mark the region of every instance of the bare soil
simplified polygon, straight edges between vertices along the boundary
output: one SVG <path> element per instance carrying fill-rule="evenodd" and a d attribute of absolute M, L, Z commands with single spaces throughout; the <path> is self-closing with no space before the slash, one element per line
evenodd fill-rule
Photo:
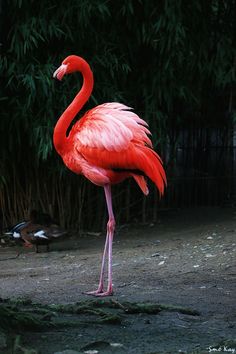
<path fill-rule="evenodd" d="M 21 333 L 23 347 L 38 349 L 38 353 L 51 354 L 68 350 L 74 350 L 80 353 L 141 353 L 179 353 L 236 352 L 235 299 L 236 290 L 235 281 L 236 219 L 235 208 L 199 208 L 186 210 L 164 211 L 160 212 L 160 219 L 157 224 L 133 225 L 125 225 L 118 227 L 114 242 L 113 272 L 115 295 L 111 298 L 119 303 L 128 302 L 150 302 L 156 304 L 170 304 L 198 311 L 199 315 L 193 315 L 176 312 L 163 311 L 157 314 L 123 314 L 121 324 L 101 324 L 89 320 L 82 325 L 78 326 L 33 333 L 29 331 Z M 94 235 L 72 235 L 65 240 L 51 245 L 51 252 L 46 252 L 42 246 L 40 253 L 36 254 L 32 249 L 28 250 L 18 246 L 0 248 L 0 298 L 22 298 L 45 304 L 73 303 L 90 298 L 84 292 L 97 289 L 101 257 L 105 238 L 103 234 Z M 19 250 L 20 256 L 10 260 Z"/>

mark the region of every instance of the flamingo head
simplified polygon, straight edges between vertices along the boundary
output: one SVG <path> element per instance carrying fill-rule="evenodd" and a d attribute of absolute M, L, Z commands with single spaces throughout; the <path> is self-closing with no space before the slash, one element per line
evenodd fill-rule
<path fill-rule="evenodd" d="M 82 58 L 75 55 L 71 55 L 66 58 L 63 61 L 60 67 L 54 72 L 53 77 L 59 79 L 57 80 L 62 80 L 62 79 L 65 74 L 69 74 L 76 71 L 81 71 L 84 62 L 85 62 Z"/>

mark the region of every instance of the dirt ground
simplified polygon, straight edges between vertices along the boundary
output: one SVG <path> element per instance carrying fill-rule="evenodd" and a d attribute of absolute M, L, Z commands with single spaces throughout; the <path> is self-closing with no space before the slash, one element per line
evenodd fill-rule
<path fill-rule="evenodd" d="M 121 324 L 104 324 L 88 323 L 79 327 L 22 334 L 24 347 L 37 349 L 40 354 L 52 354 L 60 352 L 73 354 L 69 350 L 87 354 L 106 353 L 148 354 L 153 353 L 181 353 L 236 352 L 235 300 L 236 296 L 235 290 L 236 210 L 232 208 L 202 208 L 198 209 L 161 211 L 158 224 L 134 225 L 125 225 L 118 227 L 114 242 L 114 263 L 113 270 L 115 295 L 111 298 L 118 302 L 148 302 L 186 307 L 199 312 L 197 316 L 175 312 L 164 311 L 154 315 L 144 314 L 124 315 Z M 82 292 L 95 290 L 98 280 L 102 250 L 105 239 L 103 233 L 94 235 L 83 235 L 77 238 L 71 237 L 64 241 L 52 245 L 49 254 L 41 247 L 41 253 L 36 254 L 32 249 L 28 250 L 18 246 L 0 249 L 0 298 L 25 298 L 45 304 L 72 303 L 89 298 Z M 19 257 L 14 259 L 7 259 L 14 256 L 17 250 L 21 251 Z"/>

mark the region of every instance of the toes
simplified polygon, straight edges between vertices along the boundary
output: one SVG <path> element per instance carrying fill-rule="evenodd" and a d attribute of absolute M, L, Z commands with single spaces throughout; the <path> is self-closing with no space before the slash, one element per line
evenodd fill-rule
<path fill-rule="evenodd" d="M 85 292 L 84 294 L 93 296 L 98 297 L 102 297 L 111 296 L 113 295 L 113 291 L 108 291 L 102 292 L 104 291 L 95 290 L 97 291 Z"/>
<path fill-rule="evenodd" d="M 100 297 L 112 296 L 113 294 L 113 292 L 107 291 L 105 292 L 103 292 L 95 294 L 95 296 Z"/>
<path fill-rule="evenodd" d="M 103 292 L 103 290 L 98 290 L 100 289 L 97 290 L 88 292 L 84 292 L 84 294 L 89 295 L 94 295 L 95 296 Z"/>

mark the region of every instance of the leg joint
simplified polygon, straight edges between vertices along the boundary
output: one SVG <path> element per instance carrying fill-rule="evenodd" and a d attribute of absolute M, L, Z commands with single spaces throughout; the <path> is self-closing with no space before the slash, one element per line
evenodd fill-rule
<path fill-rule="evenodd" d="M 107 226 L 107 232 L 109 233 L 113 233 L 115 229 L 115 223 L 116 225 L 115 220 L 114 218 L 110 218 L 108 221 Z"/>

